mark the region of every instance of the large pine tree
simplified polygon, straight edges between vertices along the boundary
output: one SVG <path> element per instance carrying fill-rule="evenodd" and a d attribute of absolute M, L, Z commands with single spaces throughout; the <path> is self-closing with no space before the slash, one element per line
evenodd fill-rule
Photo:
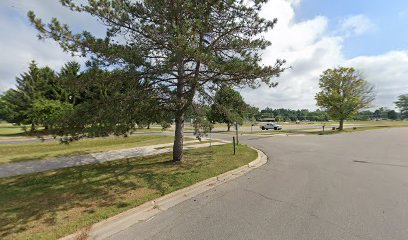
<path fill-rule="evenodd" d="M 244 1 L 240 0 L 146 0 L 142 1 L 122 0 L 90 0 L 84 4 L 78 4 L 70 0 L 61 0 L 62 5 L 74 11 L 88 13 L 95 17 L 107 27 L 106 38 L 97 38 L 89 32 L 73 33 L 67 25 L 60 23 L 55 17 L 50 23 L 46 24 L 32 12 L 28 13 L 29 18 L 38 31 L 40 38 L 51 38 L 58 42 L 64 50 L 74 53 L 79 53 L 92 59 L 95 64 L 121 68 L 129 81 L 136 81 L 148 91 L 158 93 L 160 102 L 165 110 L 172 113 L 175 119 L 175 137 L 173 151 L 173 161 L 182 161 L 183 134 L 185 113 L 192 103 L 195 96 L 217 85 L 225 84 L 233 86 L 258 86 L 260 82 L 275 86 L 271 78 L 280 74 L 283 70 L 282 66 L 284 61 L 279 60 L 272 66 L 264 66 L 260 64 L 261 58 L 260 51 L 271 44 L 261 35 L 274 27 L 276 20 L 270 21 L 260 17 L 259 12 L 267 0 Z"/>

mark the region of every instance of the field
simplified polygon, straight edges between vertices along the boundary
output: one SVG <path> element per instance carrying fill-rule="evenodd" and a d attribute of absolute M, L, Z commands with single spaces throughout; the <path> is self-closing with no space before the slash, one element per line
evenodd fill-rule
<path fill-rule="evenodd" d="M 15 125 L 10 124 L 5 122 L 0 121 L 0 139 L 14 137 L 19 137 L 24 136 L 26 135 L 24 131 L 21 126 Z"/>
<path fill-rule="evenodd" d="M 347 121 L 344 125 L 344 131 L 333 131 L 332 128 L 334 127 L 338 127 L 338 122 L 307 122 L 298 124 L 292 123 L 276 123 L 283 126 L 283 130 L 279 131 L 270 130 L 264 131 L 260 130 L 261 123 L 256 124 L 258 125 L 252 127 L 252 132 L 250 126 L 246 125 L 240 126 L 239 130 L 239 134 L 248 134 L 265 135 L 288 134 L 319 134 L 319 135 L 323 133 L 322 129 L 323 123 L 325 126 L 325 134 L 334 134 L 358 131 L 372 130 L 376 129 L 398 127 L 408 127 L 408 121 Z M 222 132 L 227 134 L 234 135 L 236 130 L 232 128 L 230 132 Z"/>
<path fill-rule="evenodd" d="M 226 145 L 209 147 L 186 151 L 184 163 L 175 164 L 170 161 L 172 153 L 146 157 L 133 158 L 128 161 L 122 160 L 99 164 L 63 169 L 36 174 L 0 179 L 0 239 L 56 239 L 76 231 L 97 222 L 153 199 L 246 164 L 254 160 L 257 156 L 256 151 L 243 145 L 238 146 L 238 154 L 233 156 L 231 143 Z"/>
<path fill-rule="evenodd" d="M 31 160 L 48 159 L 63 156 L 83 154 L 89 153 L 137 147 L 166 143 L 171 143 L 173 140 L 173 136 L 155 135 L 140 135 L 142 136 L 119 137 L 98 138 L 90 139 L 83 139 L 67 144 L 63 144 L 58 141 L 37 142 L 25 144 L 0 144 L 0 164 L 5 163 Z"/>

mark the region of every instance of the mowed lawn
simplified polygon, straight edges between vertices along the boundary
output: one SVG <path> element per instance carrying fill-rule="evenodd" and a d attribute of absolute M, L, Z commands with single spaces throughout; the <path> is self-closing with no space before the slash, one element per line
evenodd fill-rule
<path fill-rule="evenodd" d="M 67 144 L 63 144 L 58 141 L 39 142 L 26 144 L 0 144 L 0 164 L 5 163 L 31 160 L 46 159 L 64 156 L 112 150 L 139 147 L 158 144 L 169 143 L 173 142 L 173 136 L 153 135 L 139 135 L 141 136 L 117 137 L 83 139 Z"/>
<path fill-rule="evenodd" d="M 258 156 L 256 151 L 243 145 L 238 146 L 237 155 L 233 155 L 232 144 L 202 148 L 186 151 L 184 161 L 179 164 L 175 164 L 170 161 L 171 153 L 145 157 L 141 157 L 98 164 L 64 169 L 35 174 L 0 179 L 0 239 L 55 239 L 77 231 L 97 222 L 153 199 L 246 164 L 254 160 Z"/>
<path fill-rule="evenodd" d="M 0 139 L 4 138 L 15 137 L 24 136 L 25 134 L 25 133 L 21 126 L 11 124 L 6 122 L 0 121 Z"/>

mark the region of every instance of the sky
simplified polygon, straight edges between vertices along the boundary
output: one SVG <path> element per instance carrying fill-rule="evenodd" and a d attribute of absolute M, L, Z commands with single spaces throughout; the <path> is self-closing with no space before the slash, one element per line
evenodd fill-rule
<path fill-rule="evenodd" d="M 278 23 L 273 30 L 264 35 L 273 44 L 263 52 L 263 64 L 273 64 L 277 58 L 286 60 L 288 69 L 275 81 L 279 83 L 276 88 L 261 87 L 257 89 L 239 89 L 247 102 L 262 109 L 266 107 L 300 109 L 316 109 L 315 95 L 318 91 L 319 76 L 325 69 L 341 66 L 357 68 L 366 80 L 375 85 L 376 99 L 371 108 L 383 107 L 394 108 L 394 102 L 399 95 L 408 93 L 408 32 L 405 27 L 408 20 L 408 1 L 404 0 L 343 0 L 339 1 L 317 0 L 270 0 L 262 11 L 262 16 L 269 19 L 278 18 Z M 99 35 L 103 34 L 104 28 L 90 15 L 74 13 L 60 6 L 58 0 L 0 0 L 0 93 L 15 85 L 15 77 L 27 70 L 29 61 L 36 60 L 41 67 L 47 65 L 57 70 L 66 62 L 73 59 L 68 53 L 64 53 L 56 43 L 51 40 L 37 40 L 36 31 L 30 24 L 26 16 L 27 10 L 32 10 L 47 22 L 53 16 L 67 23 L 76 31 L 88 30 Z M 74 58 L 82 63 L 84 59 Z"/>

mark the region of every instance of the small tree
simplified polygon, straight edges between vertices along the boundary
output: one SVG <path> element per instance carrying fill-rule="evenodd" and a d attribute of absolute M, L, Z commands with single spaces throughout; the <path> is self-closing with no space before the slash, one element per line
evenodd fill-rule
<path fill-rule="evenodd" d="M 339 120 L 339 130 L 343 130 L 344 120 L 355 114 L 360 110 L 368 107 L 375 97 L 374 91 L 374 87 L 362 78 L 360 74 L 353 68 L 348 68 L 341 67 L 324 71 L 320 77 L 319 86 L 321 90 L 316 96 L 317 105 L 325 109 L 332 118 Z"/>
<path fill-rule="evenodd" d="M 64 123 L 65 117 L 73 111 L 73 105 L 69 103 L 56 100 L 39 99 L 34 101 L 32 107 L 29 112 L 30 119 L 35 123 L 45 126 L 47 130 L 54 130 L 54 128 L 58 128 Z"/>
<path fill-rule="evenodd" d="M 227 86 L 222 86 L 216 93 L 214 97 L 214 102 L 212 105 L 208 114 L 208 119 L 213 122 L 226 123 L 227 125 L 227 131 L 230 131 L 230 126 L 237 122 L 241 124 L 249 107 L 245 102 L 239 92 L 238 92 Z"/>
<path fill-rule="evenodd" d="M 393 120 L 397 120 L 398 118 L 398 113 L 394 110 L 389 110 L 387 113 L 387 118 Z"/>
<path fill-rule="evenodd" d="M 400 110 L 401 114 L 401 118 L 403 119 L 408 118 L 408 94 L 404 94 L 406 95 L 400 95 L 395 103 L 398 109 Z"/>

